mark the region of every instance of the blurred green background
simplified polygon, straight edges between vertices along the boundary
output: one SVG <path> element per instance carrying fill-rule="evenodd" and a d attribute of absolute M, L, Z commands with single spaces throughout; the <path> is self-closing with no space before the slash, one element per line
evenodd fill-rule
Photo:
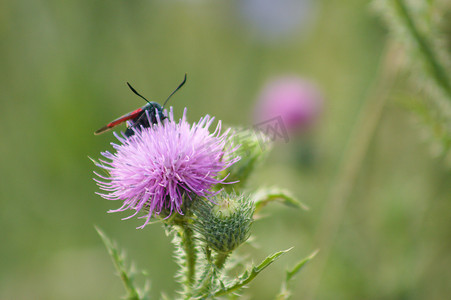
<path fill-rule="evenodd" d="M 96 224 L 117 241 L 139 268 L 149 272 L 155 299 L 164 291 L 169 295 L 175 294 L 173 275 L 176 269 L 170 242 L 159 224 L 140 230 L 134 229 L 142 223 L 136 220 L 120 221 L 125 215 L 105 213 L 119 205 L 94 194 L 98 189 L 92 179 L 94 167 L 88 157 L 98 158 L 114 139 L 111 133 L 94 137 L 93 132 L 111 119 L 145 104 L 124 85 L 128 80 L 146 97 L 162 102 L 188 72 L 188 84 L 170 101 L 178 115 L 186 105 L 191 122 L 208 113 L 231 125 L 252 126 L 252 114 L 257 95 L 269 77 L 295 73 L 317 82 L 325 99 L 324 110 L 311 141 L 315 151 L 315 161 L 307 170 L 295 163 L 294 149 L 302 140 L 279 144 L 252 182 L 254 186 L 264 183 L 288 188 L 311 208 L 307 212 L 276 205 L 265 208 L 266 217 L 254 224 L 255 243 L 260 247 L 246 248 L 257 262 L 270 253 L 294 246 L 292 251 L 258 278 L 247 290 L 252 299 L 271 299 L 278 290 L 285 268 L 320 247 L 317 234 L 352 131 L 359 112 L 375 79 L 387 37 L 385 26 L 366 1 L 357 0 L 339 1 L 326 0 L 313 2 L 307 14 L 310 20 L 296 25 L 298 29 L 283 37 L 267 36 L 247 20 L 238 1 L 86 1 L 7 1 L 0 2 L 0 123 L 1 127 L 0 160 L 0 229 L 0 299 L 118 299 L 125 292 L 106 251 L 94 228 Z M 322 252 L 294 280 L 294 299 L 303 299 L 308 296 L 314 299 L 447 299 L 451 293 L 451 201 L 450 171 L 446 164 L 433 157 L 410 113 L 399 104 L 391 92 L 335 234 L 318 286 L 316 274 L 320 266 Z M 406 89 L 408 76 L 404 74 L 395 84 L 395 93 Z"/>

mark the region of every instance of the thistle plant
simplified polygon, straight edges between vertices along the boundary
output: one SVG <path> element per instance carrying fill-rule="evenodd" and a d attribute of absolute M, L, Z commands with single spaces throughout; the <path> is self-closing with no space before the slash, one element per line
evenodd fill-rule
<path fill-rule="evenodd" d="M 148 127 L 132 127 L 135 135 L 129 136 L 114 133 L 119 143 L 112 143 L 114 152 L 102 152 L 103 158 L 94 163 L 106 173 L 94 172 L 98 176 L 95 180 L 102 191 L 100 195 L 105 199 L 121 202 L 121 206 L 108 212 L 131 211 L 131 215 L 124 219 L 135 217 L 145 219 L 139 230 L 155 222 L 162 223 L 175 248 L 175 260 L 180 267 L 175 279 L 180 283 L 177 299 L 211 299 L 238 295 L 256 276 L 290 249 L 271 254 L 259 264 L 244 266 L 233 264 L 239 258 L 235 250 L 248 241 L 256 214 L 269 202 L 279 201 L 293 207 L 304 208 L 302 204 L 287 192 L 278 188 L 261 188 L 257 190 L 250 190 L 245 183 L 270 148 L 268 138 L 257 138 L 253 131 L 229 128 L 223 132 L 220 120 L 213 131 L 209 131 L 215 119 L 207 115 L 191 125 L 187 120 L 187 109 L 183 110 L 183 117 L 176 121 L 171 107 L 168 117 Z M 127 291 L 126 299 L 149 299 L 149 288 L 139 289 L 133 280 L 135 274 L 125 265 L 125 258 L 110 239 L 101 230 L 97 229 L 111 256 Z M 294 269 L 288 271 L 277 299 L 287 299 L 290 294 L 287 282 L 314 256 L 312 255 L 299 262 Z M 241 275 L 230 276 L 232 267 L 235 272 L 241 268 Z"/>

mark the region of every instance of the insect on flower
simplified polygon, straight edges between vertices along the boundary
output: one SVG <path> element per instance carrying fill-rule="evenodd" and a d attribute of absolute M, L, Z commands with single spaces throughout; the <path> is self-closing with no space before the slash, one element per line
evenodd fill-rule
<path fill-rule="evenodd" d="M 122 201 L 122 206 L 109 212 L 132 211 L 130 218 L 141 212 L 146 213 L 138 218 L 145 218 L 146 222 L 139 228 L 146 226 L 154 216 L 161 215 L 164 219 L 176 212 L 181 215 L 187 212 L 182 204 L 194 201 L 198 198 L 210 198 L 218 193 L 212 187 L 219 184 L 231 184 L 236 182 L 226 182 L 228 176 L 223 173 L 241 158 L 234 153 L 238 147 L 233 146 L 229 140 L 231 128 L 221 132 L 221 121 L 217 122 L 215 130 L 209 130 L 215 119 L 207 115 L 203 117 L 196 123 L 188 123 L 186 107 L 181 118 L 177 122 L 171 106 L 165 121 L 157 120 L 158 125 L 136 130 L 132 138 L 125 138 L 117 134 L 118 144 L 113 143 L 114 152 L 102 152 L 103 159 L 96 162 L 97 166 L 107 171 L 107 175 L 96 174 L 99 178 L 95 180 L 103 192 L 99 194 L 105 199 Z"/>
<path fill-rule="evenodd" d="M 137 95 L 143 99 L 147 102 L 147 104 L 114 120 L 109 123 L 93 133 L 96 135 L 103 133 L 126 121 L 130 120 L 132 124 L 128 126 L 125 132 L 125 136 L 129 137 L 135 134 L 133 127 L 141 128 L 139 127 L 147 128 L 154 124 L 158 123 L 158 119 L 163 120 L 167 117 L 163 113 L 164 108 L 170 98 L 185 84 L 187 77 L 186 73 L 183 80 L 179 85 L 167 98 L 163 104 L 163 106 L 155 102 L 151 102 L 141 95 L 127 82 L 128 87 Z"/>

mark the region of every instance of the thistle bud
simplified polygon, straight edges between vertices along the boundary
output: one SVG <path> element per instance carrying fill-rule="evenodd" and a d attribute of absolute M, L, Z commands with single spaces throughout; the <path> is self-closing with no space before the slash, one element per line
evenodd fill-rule
<path fill-rule="evenodd" d="M 195 220 L 193 227 L 200 235 L 202 240 L 206 243 L 206 245 L 217 252 L 226 254 L 229 253 L 247 240 L 249 236 L 249 230 L 253 221 L 252 217 L 255 209 L 253 201 L 243 195 L 239 195 L 232 193 L 221 192 L 211 199 L 214 203 L 206 201 L 199 201 L 194 204 L 194 212 L 197 217 Z"/>

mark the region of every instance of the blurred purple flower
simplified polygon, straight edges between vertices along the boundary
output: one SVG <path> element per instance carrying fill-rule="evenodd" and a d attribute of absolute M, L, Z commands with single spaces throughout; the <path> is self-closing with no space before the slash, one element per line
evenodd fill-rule
<path fill-rule="evenodd" d="M 323 99 L 319 91 L 314 84 L 299 77 L 292 76 L 290 77 L 280 77 L 269 82 L 263 89 L 256 104 L 255 115 L 255 121 L 261 125 L 275 118 L 281 118 L 284 127 L 291 133 L 303 133 L 309 130 L 316 120 L 322 109 Z"/>
<path fill-rule="evenodd" d="M 123 201 L 123 205 L 118 209 L 108 211 L 113 212 L 135 210 L 133 214 L 125 219 L 131 218 L 143 210 L 147 214 L 138 218 L 146 218 L 145 222 L 140 228 L 146 226 L 153 215 L 158 215 L 164 210 L 169 217 L 173 211 L 183 215 L 182 207 L 183 201 L 192 200 L 196 196 L 208 198 L 216 193 L 209 190 L 213 185 L 224 182 L 225 178 L 217 178 L 219 173 L 240 159 L 231 154 L 236 149 L 226 148 L 229 130 L 221 134 L 221 122 L 219 121 L 215 131 L 211 134 L 208 129 L 215 119 L 207 115 L 191 126 L 186 119 L 186 109 L 178 123 L 174 121 L 173 112 L 171 107 L 169 118 L 149 128 L 136 129 L 134 136 L 127 138 L 114 134 L 121 144 L 112 144 L 117 153 L 103 152 L 102 155 L 110 161 L 101 160 L 98 166 L 108 171 L 109 176 L 102 176 L 96 173 L 101 179 L 95 179 L 99 187 L 107 193 L 98 193 L 105 199 Z"/>
<path fill-rule="evenodd" d="M 269 42 L 276 41 L 293 36 L 297 33 L 307 30 L 315 14 L 314 4 L 312 0 L 238 0 L 237 3 L 239 11 L 243 20 L 250 28 L 257 38 Z"/>

